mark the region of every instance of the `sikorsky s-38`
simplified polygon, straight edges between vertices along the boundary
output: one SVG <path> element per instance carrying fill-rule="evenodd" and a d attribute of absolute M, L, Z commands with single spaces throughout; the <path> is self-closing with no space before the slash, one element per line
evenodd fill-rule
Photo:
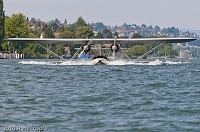
<path fill-rule="evenodd" d="M 117 54 L 121 52 L 122 53 L 128 58 L 129 58 L 124 50 L 120 45 L 123 44 L 127 44 L 131 45 L 138 44 L 152 43 L 156 43 L 158 44 L 157 48 L 158 47 L 161 45 L 168 43 L 179 43 L 188 42 L 196 40 L 195 38 L 147 38 L 127 39 L 120 39 L 116 37 L 112 39 L 62 39 L 42 38 L 9 38 L 5 39 L 6 41 L 17 42 L 35 43 L 41 46 L 43 46 L 40 44 L 79 44 L 80 46 L 77 50 L 77 51 L 72 57 L 69 61 L 71 61 L 76 58 L 81 59 L 86 59 L 91 60 L 94 65 L 107 65 L 109 61 L 113 61 L 117 59 Z M 93 55 L 91 51 L 92 50 L 91 46 L 97 44 L 101 46 L 98 48 L 99 52 L 100 50 L 99 55 Z M 108 55 L 106 57 L 104 54 L 103 56 L 101 51 L 108 49 L 109 51 Z M 108 48 L 104 48 L 100 47 L 104 44 L 110 44 L 110 47 Z M 48 50 L 53 53 L 53 52 L 46 48 L 46 50 Z"/>

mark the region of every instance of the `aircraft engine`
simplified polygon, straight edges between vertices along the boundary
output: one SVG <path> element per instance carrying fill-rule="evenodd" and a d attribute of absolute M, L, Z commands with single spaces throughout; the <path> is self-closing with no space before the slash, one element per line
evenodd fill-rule
<path fill-rule="evenodd" d="M 112 44 L 110 47 L 111 52 L 115 52 L 113 51 L 118 52 L 119 50 L 119 45 Z"/>
<path fill-rule="evenodd" d="M 81 47 L 83 51 L 84 49 L 84 53 L 87 54 L 91 49 L 91 47 L 89 46 L 86 45 L 88 44 L 83 44 L 85 45 L 81 45 L 83 46 Z"/>

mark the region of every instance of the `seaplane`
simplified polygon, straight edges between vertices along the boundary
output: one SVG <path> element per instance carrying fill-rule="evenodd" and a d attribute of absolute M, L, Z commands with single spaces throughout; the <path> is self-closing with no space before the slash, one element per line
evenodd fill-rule
<path fill-rule="evenodd" d="M 39 45 L 51 53 L 55 55 L 61 59 L 63 59 L 63 58 L 42 45 L 43 44 L 79 44 L 80 46 L 77 50 L 75 54 L 68 60 L 66 61 L 71 61 L 74 59 L 83 60 L 88 60 L 92 62 L 92 64 L 97 65 L 107 65 L 109 61 L 114 61 L 117 59 L 118 55 L 116 54 L 121 53 L 123 53 L 130 61 L 130 59 L 124 50 L 126 50 L 119 45 L 125 44 L 132 45 L 150 43 L 156 43 L 159 45 L 139 57 L 142 57 L 146 55 L 154 50 L 160 46 L 164 44 L 171 43 L 181 43 L 188 42 L 196 40 L 195 38 L 141 38 L 127 39 L 123 39 L 115 37 L 114 38 L 104 39 L 68 39 L 48 38 L 9 38 L 5 39 L 6 41 L 20 43 L 20 42 L 27 43 L 34 43 Z M 91 51 L 93 50 L 91 49 L 99 49 L 99 55 L 93 55 Z M 103 55 L 101 51 L 105 49 L 105 50 L 109 49 L 109 52 L 107 56 Z M 109 48 L 101 48 L 103 47 L 101 46 L 105 44 L 110 44 Z M 100 48 L 95 48 L 91 46 L 96 45 L 97 45 L 98 43 L 99 47 Z"/>

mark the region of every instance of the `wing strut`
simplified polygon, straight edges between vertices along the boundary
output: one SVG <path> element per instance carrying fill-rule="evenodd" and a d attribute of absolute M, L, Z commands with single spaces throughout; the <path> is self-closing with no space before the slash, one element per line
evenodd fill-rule
<path fill-rule="evenodd" d="M 150 53 L 162 45 L 166 43 L 167 42 L 164 42 L 160 44 L 147 52 L 141 56 L 139 56 L 136 60 L 135 58 L 134 62 L 138 60 L 139 59 L 140 59 L 146 55 Z"/>
<path fill-rule="evenodd" d="M 65 59 L 52 51 L 42 45 L 37 42 L 34 42 L 37 44 L 41 47 L 54 55 L 63 60 L 65 60 Z"/>
<path fill-rule="evenodd" d="M 125 52 L 121 47 L 120 45 L 119 47 L 120 49 L 130 61 L 131 61 L 131 60 Z"/>

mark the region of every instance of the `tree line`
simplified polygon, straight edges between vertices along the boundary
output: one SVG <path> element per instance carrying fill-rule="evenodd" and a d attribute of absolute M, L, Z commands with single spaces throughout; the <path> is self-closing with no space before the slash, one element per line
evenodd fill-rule
<path fill-rule="evenodd" d="M 1 45 L 0 52 L 7 52 L 9 53 L 17 51 L 18 53 L 26 55 L 25 56 L 25 58 L 45 58 L 49 57 L 48 53 L 38 45 L 31 43 L 26 44 L 22 43 L 18 43 L 4 42 L 4 38 L 17 38 L 15 37 L 24 38 L 36 38 L 40 37 L 41 34 L 44 34 L 44 38 L 113 38 L 114 36 L 118 36 L 117 32 L 113 33 L 108 29 L 106 28 L 96 34 L 95 35 L 91 25 L 86 23 L 84 19 L 81 17 L 78 18 L 76 22 L 75 22 L 69 26 L 64 26 L 58 27 L 56 23 L 52 21 L 48 22 L 48 23 L 41 27 L 40 23 L 38 23 L 36 27 L 31 29 L 28 25 L 29 21 L 27 17 L 21 13 L 15 14 L 10 15 L 12 16 L 5 16 L 5 12 L 3 10 L 3 2 L 4 1 L 0 0 L 0 43 Z M 152 48 L 156 46 L 156 44 L 146 44 L 142 45 L 133 45 L 135 46 L 129 45 L 122 45 L 122 47 L 130 47 L 126 52 L 128 53 L 131 58 L 137 58 L 137 57 L 142 55 Z M 75 52 L 75 45 L 69 45 L 61 44 L 59 45 L 52 45 L 48 48 L 57 54 L 62 55 L 66 54 L 65 53 L 64 48 L 67 46 L 71 48 L 71 53 Z M 161 47 L 160 46 L 159 53 L 159 55 L 162 56 L 166 55 L 170 57 L 173 57 L 177 55 L 177 51 L 173 50 L 171 45 L 165 45 Z M 136 33 L 131 37 L 134 38 L 141 38 L 144 36 L 140 36 L 142 35 Z M 147 37 L 157 37 L 152 35 Z M 43 46 L 47 47 L 47 45 L 43 44 Z M 125 38 L 129 38 L 126 36 L 122 37 Z M 163 37 L 167 37 L 165 36 L 160 36 Z M 154 54 L 154 55 L 158 55 L 158 54 Z M 38 22 L 41 20 L 36 21 Z"/>

